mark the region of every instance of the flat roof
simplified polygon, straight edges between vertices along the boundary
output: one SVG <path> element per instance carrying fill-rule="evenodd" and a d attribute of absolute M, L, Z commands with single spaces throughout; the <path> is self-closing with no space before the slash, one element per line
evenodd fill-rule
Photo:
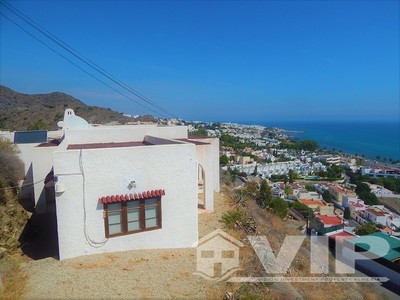
<path fill-rule="evenodd" d="M 366 211 L 371 213 L 377 216 L 383 216 L 387 215 L 381 210 L 376 208 L 369 208 L 367 209 L 366 210 Z"/>
<path fill-rule="evenodd" d="M 208 137 L 196 135 L 193 135 L 189 134 L 188 137 L 188 139 L 208 139 L 213 137 Z"/>
<path fill-rule="evenodd" d="M 197 141 L 188 139 L 180 138 L 182 139 L 177 139 L 177 140 L 190 143 L 197 145 L 210 145 L 210 143 Z"/>
<path fill-rule="evenodd" d="M 131 141 L 129 142 L 116 142 L 100 143 L 96 143 L 76 144 L 72 144 L 68 145 L 67 150 L 71 150 L 90 149 L 113 148 L 124 147 L 130 147 L 145 146 L 154 145 L 150 143 L 142 141 Z"/>
<path fill-rule="evenodd" d="M 49 142 L 39 144 L 37 147 L 55 147 L 59 145 L 61 143 L 60 140 L 56 139 L 52 139 L 54 140 L 48 141 Z"/>

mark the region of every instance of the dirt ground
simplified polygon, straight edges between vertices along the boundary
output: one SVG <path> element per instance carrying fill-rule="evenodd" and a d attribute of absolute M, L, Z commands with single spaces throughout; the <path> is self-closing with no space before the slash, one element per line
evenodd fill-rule
<path fill-rule="evenodd" d="M 390 209 L 398 213 L 400 213 L 400 198 L 395 198 L 383 197 L 385 198 L 378 197 L 379 201 L 384 205 Z"/>
<path fill-rule="evenodd" d="M 23 265 L 23 269 L 30 275 L 24 298 L 28 299 L 61 298 L 144 298 L 152 299 L 157 298 L 203 298 L 222 299 L 227 287 L 226 282 L 216 283 L 193 274 L 196 270 L 196 249 L 147 250 L 140 250 L 85 256 L 63 261 L 59 261 L 53 258 L 27 261 Z M 219 221 L 223 211 L 230 210 L 229 201 L 225 200 L 223 195 L 216 193 L 214 213 L 199 213 L 199 233 L 201 237 L 223 226 Z"/>

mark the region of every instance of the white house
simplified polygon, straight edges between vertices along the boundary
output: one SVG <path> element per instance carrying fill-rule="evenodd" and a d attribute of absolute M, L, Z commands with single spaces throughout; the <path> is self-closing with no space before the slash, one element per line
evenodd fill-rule
<path fill-rule="evenodd" d="M 65 259 L 87 254 L 135 249 L 173 248 L 191 247 L 196 246 L 198 238 L 198 207 L 213 212 L 213 192 L 219 190 L 219 141 L 215 138 L 189 137 L 185 126 L 159 126 L 155 125 L 137 126 L 106 126 L 92 127 L 84 120 L 74 114 L 73 110 L 67 109 L 64 116 L 62 137 L 58 142 L 44 143 L 32 147 L 31 161 L 25 161 L 32 166 L 34 187 L 33 193 L 37 213 L 43 213 L 55 207 L 58 231 L 59 259 Z"/>
<path fill-rule="evenodd" d="M 372 207 L 367 208 L 363 214 L 363 218 L 371 222 L 376 224 L 380 224 L 386 226 L 387 223 L 388 213 L 377 207 Z"/>

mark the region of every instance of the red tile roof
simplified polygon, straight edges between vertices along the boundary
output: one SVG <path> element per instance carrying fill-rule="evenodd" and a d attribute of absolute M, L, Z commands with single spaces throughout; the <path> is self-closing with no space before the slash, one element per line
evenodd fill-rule
<path fill-rule="evenodd" d="M 314 205 L 325 206 L 327 205 L 323 203 L 323 202 L 319 200 L 307 199 L 301 199 L 298 201 L 305 205 Z"/>
<path fill-rule="evenodd" d="M 382 211 L 379 209 L 370 208 L 366 210 L 368 212 L 375 215 L 376 216 L 385 216 L 386 214 Z"/>
<path fill-rule="evenodd" d="M 344 237 L 353 237 L 356 235 L 352 234 L 351 234 L 345 231 L 341 231 L 341 232 L 328 236 L 331 238 L 336 238 L 341 236 Z"/>
<path fill-rule="evenodd" d="M 332 216 L 316 214 L 315 216 L 320 219 L 323 224 L 325 225 L 329 225 L 334 226 L 339 225 L 343 223 L 343 221 L 340 217 L 336 216 Z"/>
<path fill-rule="evenodd" d="M 391 233 L 395 231 L 393 230 L 392 229 L 388 227 L 385 227 L 379 231 L 384 232 Z"/>
<path fill-rule="evenodd" d="M 328 236 L 329 239 L 333 239 L 340 243 L 343 243 L 343 241 L 350 238 L 354 238 L 356 236 L 353 234 L 351 234 L 345 231 L 344 231 L 334 234 Z"/>
<path fill-rule="evenodd" d="M 146 191 L 141 193 L 128 194 L 124 195 L 116 195 L 106 196 L 99 198 L 99 202 L 103 204 L 106 203 L 115 203 L 128 201 L 132 200 L 145 199 L 162 196 L 165 195 L 165 190 L 161 189 L 157 190 Z"/>

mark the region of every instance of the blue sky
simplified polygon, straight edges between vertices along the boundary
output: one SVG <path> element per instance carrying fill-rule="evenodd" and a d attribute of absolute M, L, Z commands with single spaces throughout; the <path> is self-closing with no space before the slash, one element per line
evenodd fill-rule
<path fill-rule="evenodd" d="M 363 1 L 114 1 L 8 1 L 15 7 L 78 51 L 133 88 L 179 117 L 190 120 L 221 121 L 345 120 L 384 120 L 400 121 L 399 84 L 400 80 L 399 45 L 399 1 Z M 0 83 L 23 93 L 45 93 L 55 91 L 68 93 L 90 105 L 105 106 L 124 113 L 141 114 L 149 112 L 99 83 L 46 48 L 0 15 Z M 48 43 L 54 45 L 2 6 L 2 12 Z"/>

